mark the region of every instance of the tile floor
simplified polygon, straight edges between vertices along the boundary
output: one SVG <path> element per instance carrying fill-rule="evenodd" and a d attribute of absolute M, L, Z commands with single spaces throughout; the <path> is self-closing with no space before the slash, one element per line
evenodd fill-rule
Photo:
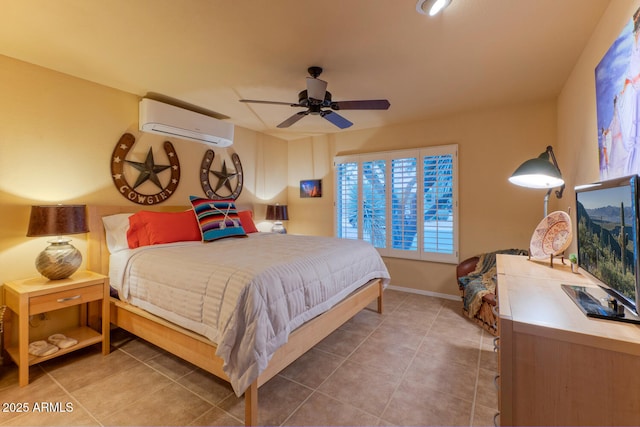
<path fill-rule="evenodd" d="M 381 316 L 371 309 L 361 312 L 259 390 L 260 423 L 266 425 L 467 425 L 493 425 L 493 417 L 497 409 L 497 395 L 493 380 L 497 367 L 496 355 L 493 351 L 493 337 L 461 315 L 461 302 L 396 291 L 388 289 L 385 293 L 385 313 Z M 30 368 L 30 385 L 21 389 L 17 384 L 17 369 L 13 364 L 0 368 L 0 425 L 96 426 L 127 425 L 145 426 L 184 425 L 237 425 L 243 423 L 244 400 L 236 397 L 227 384 L 155 347 L 120 330 L 113 330 L 112 335 L 113 352 L 103 357 L 98 347 L 90 347 Z M 16 412 L 24 402 L 28 405 L 28 412 Z"/>

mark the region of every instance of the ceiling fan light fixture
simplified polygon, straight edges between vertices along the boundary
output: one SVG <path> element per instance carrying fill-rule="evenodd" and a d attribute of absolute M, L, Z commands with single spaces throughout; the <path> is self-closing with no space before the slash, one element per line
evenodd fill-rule
<path fill-rule="evenodd" d="M 452 0 L 418 0 L 416 5 L 416 9 L 419 13 L 431 16 L 433 16 L 437 14 L 444 9 L 450 4 Z"/>
<path fill-rule="evenodd" d="M 275 101 L 240 99 L 239 102 L 264 104 L 285 105 L 306 108 L 306 111 L 301 111 L 294 114 L 281 123 L 277 125 L 277 128 L 287 128 L 294 124 L 307 115 L 319 115 L 324 119 L 341 129 L 348 128 L 354 124 L 334 111 L 340 110 L 387 110 L 390 106 L 389 100 L 384 99 L 337 101 L 332 101 L 332 96 L 330 92 L 326 90 L 327 82 L 317 78 L 323 72 L 321 67 L 314 66 L 307 69 L 311 76 L 307 81 L 307 88 L 298 94 L 298 103 L 291 103 Z"/>

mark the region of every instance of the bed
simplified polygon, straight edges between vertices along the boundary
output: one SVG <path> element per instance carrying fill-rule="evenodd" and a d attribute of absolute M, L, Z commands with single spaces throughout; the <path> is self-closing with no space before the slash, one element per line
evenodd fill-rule
<path fill-rule="evenodd" d="M 258 424 L 258 388 L 360 311 L 372 305 L 382 314 L 383 291 L 389 277 L 382 261 L 350 262 L 350 264 L 364 264 L 359 271 L 344 267 L 332 268 L 364 242 L 357 241 L 339 241 L 346 249 L 331 248 L 337 239 L 255 233 L 239 238 L 230 237 L 206 243 L 196 240 L 144 245 L 112 254 L 109 250 L 103 219 L 141 210 L 133 206 L 89 206 L 88 269 L 109 275 L 117 293 L 111 297 L 111 323 L 164 349 L 229 382 L 238 396 L 245 394 L 245 425 Z M 306 269 L 337 274 L 330 284 L 324 279 L 303 279 L 298 269 Z M 188 211 L 185 207 L 143 208 L 144 211 L 154 210 L 177 213 Z M 296 260 L 297 253 L 303 252 L 305 245 L 313 249 L 309 258 Z M 309 290 L 309 282 L 324 282 L 318 291 Z M 158 299 L 161 294 L 171 295 L 171 305 Z M 336 252 L 337 260 L 324 259 L 328 252 Z M 181 265 L 185 269 L 179 272 L 166 259 Z M 241 258 L 243 251 L 254 261 L 249 263 Z M 215 274 L 205 269 L 210 264 L 214 265 Z M 194 294 L 196 288 L 201 288 L 203 297 Z M 240 283 L 247 280 L 249 284 L 243 288 Z M 278 248 L 285 250 L 283 255 L 279 255 Z M 232 296 L 227 301 L 221 294 Z M 311 245 L 307 239 L 317 239 Z M 153 266 L 145 271 L 146 264 Z"/>

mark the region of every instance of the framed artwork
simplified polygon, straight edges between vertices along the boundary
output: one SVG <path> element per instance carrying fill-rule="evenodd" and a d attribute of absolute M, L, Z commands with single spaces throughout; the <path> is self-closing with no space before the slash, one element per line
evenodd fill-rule
<path fill-rule="evenodd" d="M 638 37 L 640 30 L 640 7 L 633 15 L 595 69 L 599 159 L 600 179 L 605 180 L 640 173 L 640 128 L 637 124 L 640 119 L 640 49 Z"/>
<path fill-rule="evenodd" d="M 322 197 L 322 180 L 316 179 L 312 180 L 300 180 L 300 197 L 305 198 Z"/>

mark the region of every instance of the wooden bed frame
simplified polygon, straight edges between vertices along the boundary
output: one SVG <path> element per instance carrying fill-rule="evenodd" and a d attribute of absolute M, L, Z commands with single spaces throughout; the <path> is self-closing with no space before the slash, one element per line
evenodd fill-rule
<path fill-rule="evenodd" d="M 265 370 L 245 392 L 245 426 L 258 425 L 258 388 L 265 383 L 363 309 L 377 299 L 377 311 L 382 314 L 383 306 L 383 285 L 381 279 L 375 279 L 368 282 L 330 310 L 306 323 L 291 333 L 288 342 L 277 350 Z M 230 380 L 222 369 L 223 363 L 222 359 L 216 356 L 216 346 L 210 340 L 142 310 L 118 299 L 111 297 L 110 322 L 115 325 L 201 368 L 226 381 Z M 87 269 L 108 275 L 109 254 L 102 220 L 103 216 L 142 210 L 171 211 L 180 211 L 188 208 L 182 207 L 152 207 L 127 205 L 129 206 L 88 206 L 89 225 Z"/>

